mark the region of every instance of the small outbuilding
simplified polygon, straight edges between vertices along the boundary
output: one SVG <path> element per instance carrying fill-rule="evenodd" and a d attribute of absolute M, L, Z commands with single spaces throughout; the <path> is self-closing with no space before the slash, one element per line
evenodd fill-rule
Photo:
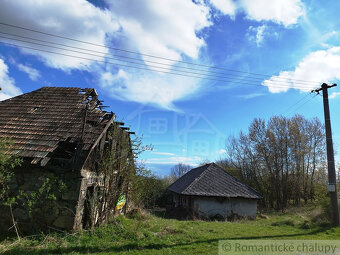
<path fill-rule="evenodd" d="M 257 211 L 257 201 L 263 197 L 253 189 L 240 181 L 231 175 L 214 163 L 210 163 L 193 169 L 184 175 L 167 188 L 173 193 L 173 207 L 183 207 L 199 216 L 208 218 L 215 217 L 231 218 L 236 217 L 241 217 L 253 219 L 256 217 Z"/>

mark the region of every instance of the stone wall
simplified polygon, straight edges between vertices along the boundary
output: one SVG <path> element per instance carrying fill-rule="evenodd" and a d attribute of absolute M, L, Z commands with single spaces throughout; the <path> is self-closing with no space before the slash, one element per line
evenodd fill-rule
<path fill-rule="evenodd" d="M 63 192 L 53 191 L 56 196 L 56 200 L 49 199 L 43 201 L 39 201 L 39 204 L 32 212 L 33 223 L 30 219 L 27 208 L 19 204 L 13 207 L 13 215 L 18 224 L 20 231 L 24 232 L 32 230 L 32 228 L 37 228 L 41 229 L 52 228 L 67 230 L 73 229 L 75 214 L 76 216 L 76 207 L 79 194 L 80 183 L 82 179 L 78 173 L 68 168 L 64 168 L 48 165 L 45 167 L 40 167 L 26 162 L 20 167 L 15 170 L 15 179 L 10 183 L 11 190 L 15 195 L 20 190 L 28 194 L 35 191 L 39 190 L 47 178 L 57 178 L 59 185 L 62 181 L 66 186 L 66 188 Z M 13 232 L 12 221 L 9 207 L 2 207 L 0 210 L 0 232 L 7 232 L 10 227 Z"/>
<path fill-rule="evenodd" d="M 20 190 L 28 194 L 39 189 L 46 179 L 53 176 L 61 182 L 66 183 L 66 190 L 60 194 L 56 194 L 58 198 L 54 201 L 46 201 L 33 212 L 33 224 L 25 207 L 19 204 L 13 207 L 14 218 L 18 222 L 20 230 L 24 232 L 32 230 L 32 228 L 46 229 L 47 228 L 67 230 L 78 230 L 87 224 L 86 217 L 88 213 L 84 209 L 89 191 L 93 191 L 96 195 L 98 190 L 104 186 L 104 178 L 103 174 L 97 176 L 98 158 L 102 158 L 104 149 L 108 149 L 116 152 L 125 150 L 117 145 L 122 137 L 122 133 L 128 135 L 124 130 L 119 128 L 119 123 L 116 123 L 114 127 L 119 129 L 119 135 L 115 138 L 111 133 L 109 137 L 105 130 L 98 139 L 98 146 L 92 148 L 90 152 L 80 153 L 80 150 L 76 151 L 74 155 L 67 158 L 67 155 L 61 154 L 65 157 L 56 157 L 51 159 L 46 166 L 32 165 L 29 160 L 25 161 L 21 167 L 15 169 L 15 179 L 11 184 L 11 190 L 16 194 Z M 0 207 L 0 232 L 7 232 L 9 228 L 14 232 L 10 211 L 8 207 Z M 96 214 L 100 211 L 103 205 L 92 208 L 92 213 Z M 98 220 L 95 216 L 91 223 L 94 224 L 101 223 L 102 217 Z M 133 162 L 132 154 L 128 154 L 127 157 Z M 60 151 L 53 156 L 60 154 Z M 122 160 L 120 156 L 118 160 Z M 120 155 L 120 153 L 115 154 Z"/>

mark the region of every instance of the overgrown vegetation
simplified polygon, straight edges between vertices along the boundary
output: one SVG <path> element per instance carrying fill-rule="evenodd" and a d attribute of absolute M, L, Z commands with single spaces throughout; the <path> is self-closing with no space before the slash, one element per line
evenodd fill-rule
<path fill-rule="evenodd" d="M 1 203 L 5 205 L 10 205 L 14 203 L 13 199 L 14 199 L 11 195 L 10 190 L 10 186 L 14 180 L 13 181 L 14 173 L 13 169 L 16 167 L 21 165 L 22 161 L 21 159 L 12 155 L 8 153 L 11 148 L 12 144 L 10 140 L 6 139 L 0 139 L 0 203 Z"/>
<path fill-rule="evenodd" d="M 108 223 L 112 217 L 122 210 L 125 212 L 137 208 L 152 207 L 156 205 L 156 201 L 161 197 L 166 188 L 163 181 L 158 178 L 154 175 L 141 164 L 136 164 L 136 159 L 140 153 L 146 150 L 150 150 L 152 146 L 143 146 L 140 137 L 131 140 L 129 134 L 119 127 L 119 123 L 114 123 L 108 132 L 105 145 L 101 145 L 96 149 L 104 151 L 97 154 L 96 167 L 98 176 L 103 178 L 102 183 L 97 183 L 92 193 L 88 197 L 89 203 L 85 204 L 85 207 L 89 207 L 89 219 L 86 227 L 93 228 L 103 223 Z M 118 199 L 123 197 L 126 198 L 126 206 L 120 208 L 116 207 Z"/>
<path fill-rule="evenodd" d="M 141 208 L 146 208 L 150 209 L 156 207 L 165 207 L 172 204 L 172 195 L 167 191 L 167 187 L 182 176 L 192 169 L 191 166 L 180 163 L 172 167 L 170 171 L 170 175 L 168 175 L 161 177 L 154 175 L 150 170 L 141 165 L 136 166 L 136 172 L 134 184 L 133 194 L 133 198 L 137 206 Z"/>
<path fill-rule="evenodd" d="M 13 214 L 12 206 L 17 203 L 18 197 L 11 192 L 11 186 L 14 180 L 14 168 L 22 164 L 22 160 L 17 157 L 13 156 L 8 153 L 11 148 L 12 144 L 10 140 L 1 138 L 0 141 L 0 206 L 5 206 L 9 208 L 11 214 L 13 225 L 15 229 L 18 238 L 20 239 L 18 228 Z"/>
<path fill-rule="evenodd" d="M 135 173 L 135 164 L 134 159 L 136 155 L 133 153 L 132 148 L 133 141 L 130 140 L 129 134 L 119 127 L 119 123 L 114 123 L 107 134 L 106 142 L 99 145 L 97 149 L 100 153 L 96 153 L 97 157 L 95 161 L 95 165 L 94 169 L 97 169 L 97 173 L 99 180 L 93 188 L 93 190 L 88 190 L 87 198 L 85 202 L 85 217 L 89 217 L 83 221 L 87 224 L 83 227 L 94 229 L 93 228 L 109 221 L 111 216 L 115 214 L 117 210 L 116 206 L 118 199 L 122 196 L 126 197 L 130 194 L 129 189 L 132 184 L 131 182 Z"/>
<path fill-rule="evenodd" d="M 40 181 L 42 185 L 37 188 L 37 190 L 28 192 L 19 188 L 16 182 L 15 169 L 23 164 L 23 160 L 15 155 L 9 153 L 12 147 L 12 142 L 8 139 L 1 139 L 0 142 L 0 206 L 9 210 L 14 229 L 17 235 L 18 239 L 20 239 L 20 229 L 18 225 L 14 214 L 13 213 L 13 207 L 20 208 L 26 215 L 35 231 L 36 231 L 36 226 L 39 222 L 39 217 L 42 212 L 44 207 L 56 200 L 56 196 L 65 190 L 66 186 L 62 181 L 58 179 L 52 174 Z M 36 183 L 40 183 L 38 179 Z"/>
<path fill-rule="evenodd" d="M 157 206 L 160 207 L 164 207 L 168 204 L 171 204 L 172 197 L 166 192 L 166 189 L 170 183 L 169 183 L 168 179 L 164 178 L 160 178 L 156 176 L 149 170 L 142 165 L 138 165 L 136 169 L 137 171 L 135 177 L 134 175 L 133 187 L 131 191 L 131 196 L 137 208 L 153 208 Z"/>
<path fill-rule="evenodd" d="M 326 224 L 313 223 L 312 218 L 320 213 L 319 209 L 312 206 L 306 207 L 292 207 L 287 213 L 275 212 L 262 215 L 253 221 L 242 220 L 234 222 L 208 221 L 181 221 L 160 217 L 154 214 L 145 213 L 141 212 L 131 218 L 120 216 L 116 218 L 115 222 L 96 228 L 92 231 L 84 231 L 72 234 L 66 233 L 60 233 L 42 234 L 17 241 L 9 238 L 0 240 L 0 252 L 7 254 L 86 254 L 90 253 L 97 254 L 201 254 L 218 254 L 218 240 L 225 239 L 323 239 L 337 239 L 340 235 L 340 228 L 331 228 Z"/>

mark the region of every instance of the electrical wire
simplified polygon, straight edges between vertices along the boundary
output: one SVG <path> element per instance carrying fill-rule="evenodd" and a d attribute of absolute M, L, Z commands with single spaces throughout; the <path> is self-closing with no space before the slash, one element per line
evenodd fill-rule
<path fill-rule="evenodd" d="M 263 87 L 263 85 L 244 82 L 238 81 L 233 81 L 221 79 L 216 79 L 203 76 L 188 75 L 182 72 L 165 71 L 157 70 L 146 68 L 133 66 L 110 62 L 96 59 L 88 58 L 72 55 L 46 50 L 34 48 L 16 44 L 14 44 L 6 42 L 2 42 L 2 43 L 13 46 L 18 47 L 24 48 L 37 51 L 50 53 L 54 54 L 59 55 L 75 58 L 92 61 L 103 63 L 110 64 L 117 66 L 121 66 L 129 68 L 133 68 L 143 70 L 151 71 L 155 72 L 181 76 L 188 77 L 203 79 L 222 82 L 229 82 L 246 85 L 253 86 L 259 86 Z M 286 86 L 274 86 L 277 88 L 289 88 Z M 304 89 L 306 87 L 295 87 L 300 89 Z M 101 58 L 103 57 L 101 56 L 97 56 Z"/>
<path fill-rule="evenodd" d="M 17 41 L 47 47 L 67 51 L 69 51 L 73 53 L 79 53 L 84 55 L 88 55 L 101 58 L 105 57 L 107 59 L 134 64 L 145 67 L 149 67 L 156 68 L 162 70 L 168 70 L 169 68 L 160 67 L 156 65 L 146 65 L 141 63 L 130 61 L 123 59 L 109 57 L 90 53 L 74 50 L 70 50 L 66 48 L 64 48 L 33 42 L 27 41 L 25 40 L 15 39 L 3 36 L 0 35 L 0 39 L 3 38 L 17 42 Z M 179 69 L 175 69 L 173 67 L 171 71 L 179 72 L 185 74 L 203 75 L 209 77 L 209 76 L 218 78 L 227 79 L 226 81 L 234 82 L 237 81 L 242 81 L 259 82 L 253 80 L 246 77 L 242 78 L 232 78 L 228 76 L 220 76 L 209 74 L 204 74 L 195 72 L 187 71 L 183 71 Z M 276 84 L 279 85 L 279 86 L 274 86 L 277 87 L 281 86 L 282 87 L 288 88 L 283 84 L 276 83 L 280 81 L 272 82 L 274 81 L 269 81 L 271 86 Z M 308 85 L 306 84 L 298 84 L 301 85 Z"/>
<path fill-rule="evenodd" d="M 126 65 L 95 59 L 61 53 L 48 50 L 34 48 L 23 45 L 13 44 L 6 42 L 2 42 L 8 45 L 24 48 L 37 51 L 50 53 L 63 56 L 92 61 L 98 62 L 131 68 L 169 74 L 222 82 L 228 82 L 253 86 L 265 86 L 261 84 L 254 84 L 248 82 L 263 82 L 264 77 L 270 77 L 271 79 L 267 81 L 267 85 L 275 85 L 275 88 L 292 88 L 284 85 L 288 81 L 300 86 L 295 86 L 296 89 L 306 89 L 302 86 L 314 86 L 319 85 L 319 82 L 288 78 L 279 76 L 273 77 L 272 75 L 248 72 L 238 70 L 230 69 L 184 61 L 171 59 L 132 51 L 80 40 L 68 37 L 40 31 L 0 22 L 0 25 L 6 26 L 46 35 L 53 37 L 99 47 L 132 54 L 145 57 L 164 60 L 172 62 L 172 64 L 133 57 L 115 54 L 109 52 L 97 51 L 93 49 L 88 49 L 69 45 L 61 43 L 48 41 L 30 37 L 18 35 L 0 31 L 0 34 L 8 35 L 15 38 L 6 37 L 0 35 L 0 37 L 11 41 L 20 42 L 37 45 L 54 49 L 96 57 L 137 65 L 139 66 Z M 304 102 L 298 107 L 288 113 L 295 112 L 313 99 L 315 96 L 306 101 L 304 100 L 311 94 L 308 93 L 291 106 L 287 108 L 285 113 L 302 102 Z M 197 66 L 211 69 L 224 71 L 223 73 L 209 70 L 194 68 L 189 66 Z M 186 64 L 188 66 L 180 66 L 178 63 Z M 16 38 L 28 39 L 32 41 L 21 40 Z M 48 43 L 49 45 L 38 43 L 39 42 Z M 103 55 L 97 55 L 92 53 L 97 53 Z M 232 73 L 225 73 L 225 71 L 230 72 Z M 248 76 L 242 77 L 243 74 Z M 63 46 L 58 47 L 54 45 Z M 193 70 L 191 71 L 184 71 L 186 70 Z M 149 68 L 157 69 L 154 70 Z"/>
<path fill-rule="evenodd" d="M 296 113 L 297 111 L 298 110 L 308 103 L 312 100 L 318 95 L 316 94 L 310 98 L 308 98 L 310 99 L 306 101 L 297 108 L 294 110 L 293 110 L 287 114 Z M 311 95 L 311 93 L 307 94 L 310 95 Z"/>
<path fill-rule="evenodd" d="M 152 63 L 166 66 L 173 67 L 173 65 L 152 61 L 145 61 L 137 58 L 133 58 L 100 51 L 92 50 L 79 47 L 72 46 L 59 43 L 42 40 L 29 37 L 16 35 L 0 31 L 0 34 L 4 34 L 21 38 L 47 43 L 54 45 L 58 45 L 69 48 L 98 53 L 106 55 L 114 56 L 117 58 L 111 58 L 106 56 L 106 58 L 134 64 L 141 65 L 145 66 L 144 62 L 145 63 Z M 178 68 L 208 73 L 204 74 L 192 72 L 187 72 L 189 73 L 203 75 L 211 76 L 219 78 L 224 78 L 236 80 L 257 81 L 263 81 L 263 78 L 253 77 L 244 77 L 237 79 L 233 78 L 236 77 L 240 77 L 239 75 L 235 76 L 234 74 L 229 74 L 227 75 L 224 73 L 187 67 L 176 66 L 174 67 Z M 25 42 L 31 44 L 39 45 L 42 46 L 56 48 L 56 49 L 69 50 L 67 49 L 29 41 L 11 38 L 10 37 L 0 36 L 0 37 L 15 41 Z M 274 84 L 282 83 L 286 83 L 286 81 L 277 80 L 273 80 L 269 81 Z M 295 84 L 304 85 L 311 85 L 311 83 L 303 82 L 295 82 Z M 164 68 L 157 66 L 151 65 L 147 65 L 152 67 L 161 68 L 167 70 L 170 68 Z M 124 59 L 130 59 L 140 61 L 144 63 L 129 61 Z M 71 51 L 83 54 L 86 53 L 73 50 Z M 215 74 L 221 74 L 222 76 L 211 75 L 210 73 Z M 186 72 L 179 69 L 174 69 L 172 70 Z M 87 53 L 90 55 L 98 56 L 98 55 Z M 233 75 L 234 77 L 229 77 Z M 102 57 L 104 56 L 99 56 Z"/>
<path fill-rule="evenodd" d="M 301 98 L 299 100 L 289 107 L 284 111 L 280 114 L 282 114 L 287 112 L 302 101 L 312 93 L 313 92 L 310 92 L 308 93 Z"/>
<path fill-rule="evenodd" d="M 32 32 L 46 35 L 54 37 L 63 39 L 82 43 L 95 46 L 118 51 L 134 54 L 141 56 L 144 56 L 153 58 L 160 59 L 177 63 L 181 63 L 208 68 L 240 73 L 258 76 L 267 77 L 272 77 L 272 75 L 256 73 L 248 72 L 232 69 L 223 68 L 214 66 L 212 66 L 190 62 L 178 60 L 152 55 L 148 54 L 140 53 L 134 51 L 112 47 L 107 46 L 100 44 L 85 41 L 72 38 L 64 36 L 40 31 L 16 25 L 10 24 L 4 22 L 0 22 L 0 25 L 15 28 Z M 298 79 L 294 79 L 287 77 L 288 78 L 282 77 L 276 77 L 279 79 L 287 79 L 291 81 L 299 81 L 317 84 L 319 84 L 319 82 L 314 81 L 310 81 Z"/>

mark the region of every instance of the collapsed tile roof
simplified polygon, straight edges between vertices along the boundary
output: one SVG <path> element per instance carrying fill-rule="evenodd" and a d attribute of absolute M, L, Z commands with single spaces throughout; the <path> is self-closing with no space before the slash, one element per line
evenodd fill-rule
<path fill-rule="evenodd" d="M 184 175 L 167 188 L 169 190 L 178 194 L 184 195 L 203 196 L 223 197 L 232 198 L 241 198 L 260 199 L 263 197 L 254 190 L 231 175 L 229 174 L 220 167 L 214 163 L 210 163 L 194 169 L 193 169 Z"/>
<path fill-rule="evenodd" d="M 13 143 L 11 153 L 23 157 L 32 158 L 31 164 L 41 162 L 41 165 L 45 165 L 53 154 L 61 144 L 76 144 L 82 141 L 83 146 L 82 150 L 89 150 L 96 141 L 107 125 L 113 122 L 114 116 L 113 112 L 109 113 L 102 110 L 101 102 L 97 98 L 97 94 L 95 89 L 89 88 L 84 89 L 71 87 L 43 87 L 35 91 L 2 101 L 0 101 L 0 138 L 10 138 Z M 84 126 L 84 119 L 86 119 L 86 123 Z"/>

